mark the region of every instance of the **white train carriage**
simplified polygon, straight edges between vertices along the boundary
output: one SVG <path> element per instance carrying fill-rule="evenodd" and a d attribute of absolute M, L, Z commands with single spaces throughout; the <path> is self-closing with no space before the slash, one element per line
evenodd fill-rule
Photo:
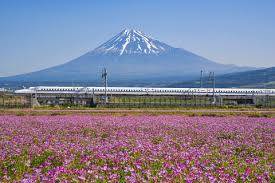
<path fill-rule="evenodd" d="M 275 96 L 275 89 L 266 89 L 232 88 L 215 88 L 213 92 L 213 88 L 157 88 L 135 87 L 107 87 L 106 89 L 108 94 L 117 95 L 213 95 L 213 94 L 222 96 L 235 95 L 239 95 L 243 96 L 250 95 L 264 95 Z M 105 94 L 105 87 L 75 87 L 43 86 L 39 86 L 37 87 L 31 87 L 27 89 L 16 90 L 15 93 L 22 94 L 30 94 L 34 93 L 41 94 L 81 94 L 86 93 L 93 94 L 91 93 L 98 94 Z"/>

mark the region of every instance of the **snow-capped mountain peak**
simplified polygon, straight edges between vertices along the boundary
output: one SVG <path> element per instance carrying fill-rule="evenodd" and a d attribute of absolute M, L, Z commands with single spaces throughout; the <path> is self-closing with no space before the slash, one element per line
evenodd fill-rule
<path fill-rule="evenodd" d="M 118 55 L 147 54 L 147 55 L 152 54 L 157 55 L 165 52 L 171 49 L 173 47 L 171 47 L 166 44 L 156 40 L 147 35 L 140 31 L 132 29 L 124 29 L 123 31 L 118 34 L 108 41 L 98 47 L 93 51 L 97 53 L 98 54 L 113 54 Z"/>

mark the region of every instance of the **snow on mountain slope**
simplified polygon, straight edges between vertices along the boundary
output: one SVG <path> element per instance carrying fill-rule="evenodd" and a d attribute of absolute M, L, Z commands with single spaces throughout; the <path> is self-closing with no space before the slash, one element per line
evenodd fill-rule
<path fill-rule="evenodd" d="M 143 32 L 132 29 L 125 29 L 105 43 L 96 48 L 93 52 L 99 54 L 108 54 L 123 55 L 128 54 L 126 55 L 133 54 L 149 54 L 158 55 L 171 49 L 173 48 L 164 43 L 158 41 L 144 34 Z"/>

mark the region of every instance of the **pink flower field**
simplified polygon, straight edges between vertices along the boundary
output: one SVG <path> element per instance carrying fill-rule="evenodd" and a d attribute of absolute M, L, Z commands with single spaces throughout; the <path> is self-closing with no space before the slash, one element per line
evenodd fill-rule
<path fill-rule="evenodd" d="M 69 115 L 67 116 L 0 116 L 0 182 L 7 182 L 271 182 L 275 182 L 274 167 L 275 148 L 274 144 L 275 118 L 223 117 L 189 117 L 169 115 L 151 116 L 97 116 Z"/>

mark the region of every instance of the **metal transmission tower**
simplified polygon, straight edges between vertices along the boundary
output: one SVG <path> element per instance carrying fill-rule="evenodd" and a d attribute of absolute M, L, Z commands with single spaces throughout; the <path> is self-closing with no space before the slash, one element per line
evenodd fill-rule
<path fill-rule="evenodd" d="M 203 86 L 203 70 L 201 70 L 200 81 L 200 88 L 204 87 Z"/>
<path fill-rule="evenodd" d="M 212 87 L 213 100 L 213 104 L 217 103 L 216 102 L 215 93 L 215 73 L 214 72 L 210 72 L 210 75 L 212 82 L 213 87 L 212 85 L 213 89 Z"/>
<path fill-rule="evenodd" d="M 105 99 L 104 97 L 105 105 L 108 101 L 107 96 L 107 70 L 105 67 L 102 71 L 102 76 L 101 76 L 103 80 L 105 89 Z"/>

